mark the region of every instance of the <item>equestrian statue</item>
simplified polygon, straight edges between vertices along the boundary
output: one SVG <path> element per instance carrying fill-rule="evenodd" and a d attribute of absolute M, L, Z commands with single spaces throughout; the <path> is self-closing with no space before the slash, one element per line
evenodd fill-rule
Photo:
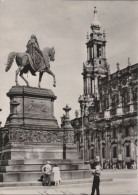
<path fill-rule="evenodd" d="M 55 51 L 54 47 L 51 48 L 47 47 L 45 48 L 41 51 L 39 47 L 39 45 L 37 39 L 35 35 L 32 35 L 30 40 L 28 42 L 26 48 L 27 46 L 27 50 L 25 53 L 21 53 L 13 52 L 9 53 L 8 57 L 5 71 L 7 72 L 11 67 L 14 60 L 15 59 L 16 59 L 16 63 L 18 67 L 17 71 L 16 69 L 16 74 L 15 81 L 17 86 L 19 85 L 18 80 L 18 73 L 22 79 L 26 82 L 27 86 L 29 86 L 29 85 L 28 81 L 24 78 L 23 74 L 29 73 L 27 72 L 30 71 L 33 76 L 36 76 L 35 72 L 39 72 L 39 81 L 38 86 L 40 89 L 40 84 L 42 79 L 43 73 L 46 72 L 51 75 L 53 76 L 53 86 L 56 87 L 56 81 L 54 73 L 51 71 L 50 66 L 50 61 L 54 61 Z"/>

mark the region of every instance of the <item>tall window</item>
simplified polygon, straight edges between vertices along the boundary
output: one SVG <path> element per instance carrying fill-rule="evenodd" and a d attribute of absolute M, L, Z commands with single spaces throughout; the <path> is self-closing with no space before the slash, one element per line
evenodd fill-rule
<path fill-rule="evenodd" d="M 97 57 L 101 57 L 102 53 L 102 50 L 101 45 L 97 45 Z"/>
<path fill-rule="evenodd" d="M 90 48 L 87 48 L 87 59 L 90 60 Z"/>
<path fill-rule="evenodd" d="M 117 158 L 117 147 L 115 147 L 117 146 L 113 147 L 113 158 Z"/>
<path fill-rule="evenodd" d="M 137 99 L 137 93 L 138 89 L 136 87 L 133 91 L 133 100 L 136 101 Z"/>
<path fill-rule="evenodd" d="M 116 129 L 113 129 L 113 138 L 116 138 Z"/>
<path fill-rule="evenodd" d="M 124 107 L 128 102 L 130 102 L 130 93 L 129 95 L 130 91 L 129 90 L 125 90 L 122 94 L 122 103 Z"/>
<path fill-rule="evenodd" d="M 102 151 L 102 157 L 105 158 L 105 148 L 103 146 Z"/>
<path fill-rule="evenodd" d="M 108 109 L 109 107 L 109 98 L 108 94 L 105 94 L 103 103 L 104 105 L 104 109 Z"/>
<path fill-rule="evenodd" d="M 93 141 L 93 133 L 91 133 L 91 141 Z"/>
<path fill-rule="evenodd" d="M 91 151 L 91 159 L 94 159 L 94 148 L 92 148 Z"/>
<path fill-rule="evenodd" d="M 104 140 L 104 132 L 102 132 L 102 140 Z"/>
<path fill-rule="evenodd" d="M 119 103 L 119 94 L 114 94 L 112 97 L 112 105 L 114 109 Z"/>
<path fill-rule="evenodd" d="M 91 47 L 91 58 L 93 58 L 93 47 Z"/>
<path fill-rule="evenodd" d="M 125 130 L 125 136 L 129 136 L 129 129 L 127 127 Z"/>
<path fill-rule="evenodd" d="M 126 148 L 126 157 L 130 157 L 130 145 L 127 145 Z"/>

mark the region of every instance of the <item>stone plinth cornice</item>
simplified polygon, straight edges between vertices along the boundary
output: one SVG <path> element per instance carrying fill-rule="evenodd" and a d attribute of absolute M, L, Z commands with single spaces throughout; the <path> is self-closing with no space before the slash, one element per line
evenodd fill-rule
<path fill-rule="evenodd" d="M 8 97 L 15 96 L 20 96 L 24 95 L 25 96 L 40 97 L 45 98 L 49 98 L 53 100 L 55 100 L 57 98 L 53 92 L 51 91 L 53 90 L 41 88 L 30 87 L 22 86 L 13 86 L 9 91 L 7 94 Z"/>

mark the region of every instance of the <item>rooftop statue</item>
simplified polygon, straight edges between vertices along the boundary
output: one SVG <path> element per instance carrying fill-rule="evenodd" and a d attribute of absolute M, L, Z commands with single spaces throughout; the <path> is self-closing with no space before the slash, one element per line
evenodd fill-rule
<path fill-rule="evenodd" d="M 54 47 L 51 48 L 47 47 L 45 48 L 41 51 L 39 47 L 39 45 L 37 39 L 35 35 L 32 35 L 30 39 L 27 44 L 27 51 L 24 53 L 13 52 L 9 53 L 8 57 L 5 71 L 7 72 L 11 67 L 14 60 L 15 59 L 16 59 L 16 63 L 18 67 L 17 71 L 16 69 L 16 74 L 15 81 L 17 86 L 19 85 L 18 80 L 18 73 L 22 79 L 26 82 L 27 86 L 29 86 L 29 84 L 27 80 L 22 75 L 28 73 L 29 70 L 33 76 L 36 76 L 35 72 L 39 72 L 39 81 L 38 86 L 40 89 L 40 84 L 42 79 L 43 73 L 46 72 L 51 75 L 53 76 L 53 86 L 56 87 L 56 81 L 54 73 L 51 71 L 50 66 L 50 61 L 54 61 L 55 51 Z"/>

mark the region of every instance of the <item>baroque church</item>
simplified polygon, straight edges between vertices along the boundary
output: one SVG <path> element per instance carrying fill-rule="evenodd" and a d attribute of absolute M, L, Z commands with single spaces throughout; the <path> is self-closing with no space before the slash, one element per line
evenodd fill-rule
<path fill-rule="evenodd" d="M 131 65 L 129 57 L 128 59 L 128 63 L 125 68 L 121 70 L 118 62 L 117 65 L 117 71 L 111 75 L 110 68 L 107 62 L 106 55 L 106 36 L 105 32 L 101 30 L 101 25 L 97 18 L 97 11 L 95 6 L 94 11 L 94 21 L 91 26 L 91 33 L 88 37 L 88 42 L 86 43 L 87 49 L 87 61 L 83 65 L 83 94 L 79 97 L 78 101 L 80 105 L 81 115 L 80 117 L 77 110 L 75 114 L 75 119 L 72 120 L 72 125 L 74 129 L 75 133 L 75 142 L 77 145 L 80 158 L 86 162 L 90 162 L 92 167 L 93 167 L 98 160 L 103 168 L 112 168 L 114 164 L 119 168 L 131 168 L 134 164 L 136 167 L 137 145 L 137 76 L 138 64 Z"/>

